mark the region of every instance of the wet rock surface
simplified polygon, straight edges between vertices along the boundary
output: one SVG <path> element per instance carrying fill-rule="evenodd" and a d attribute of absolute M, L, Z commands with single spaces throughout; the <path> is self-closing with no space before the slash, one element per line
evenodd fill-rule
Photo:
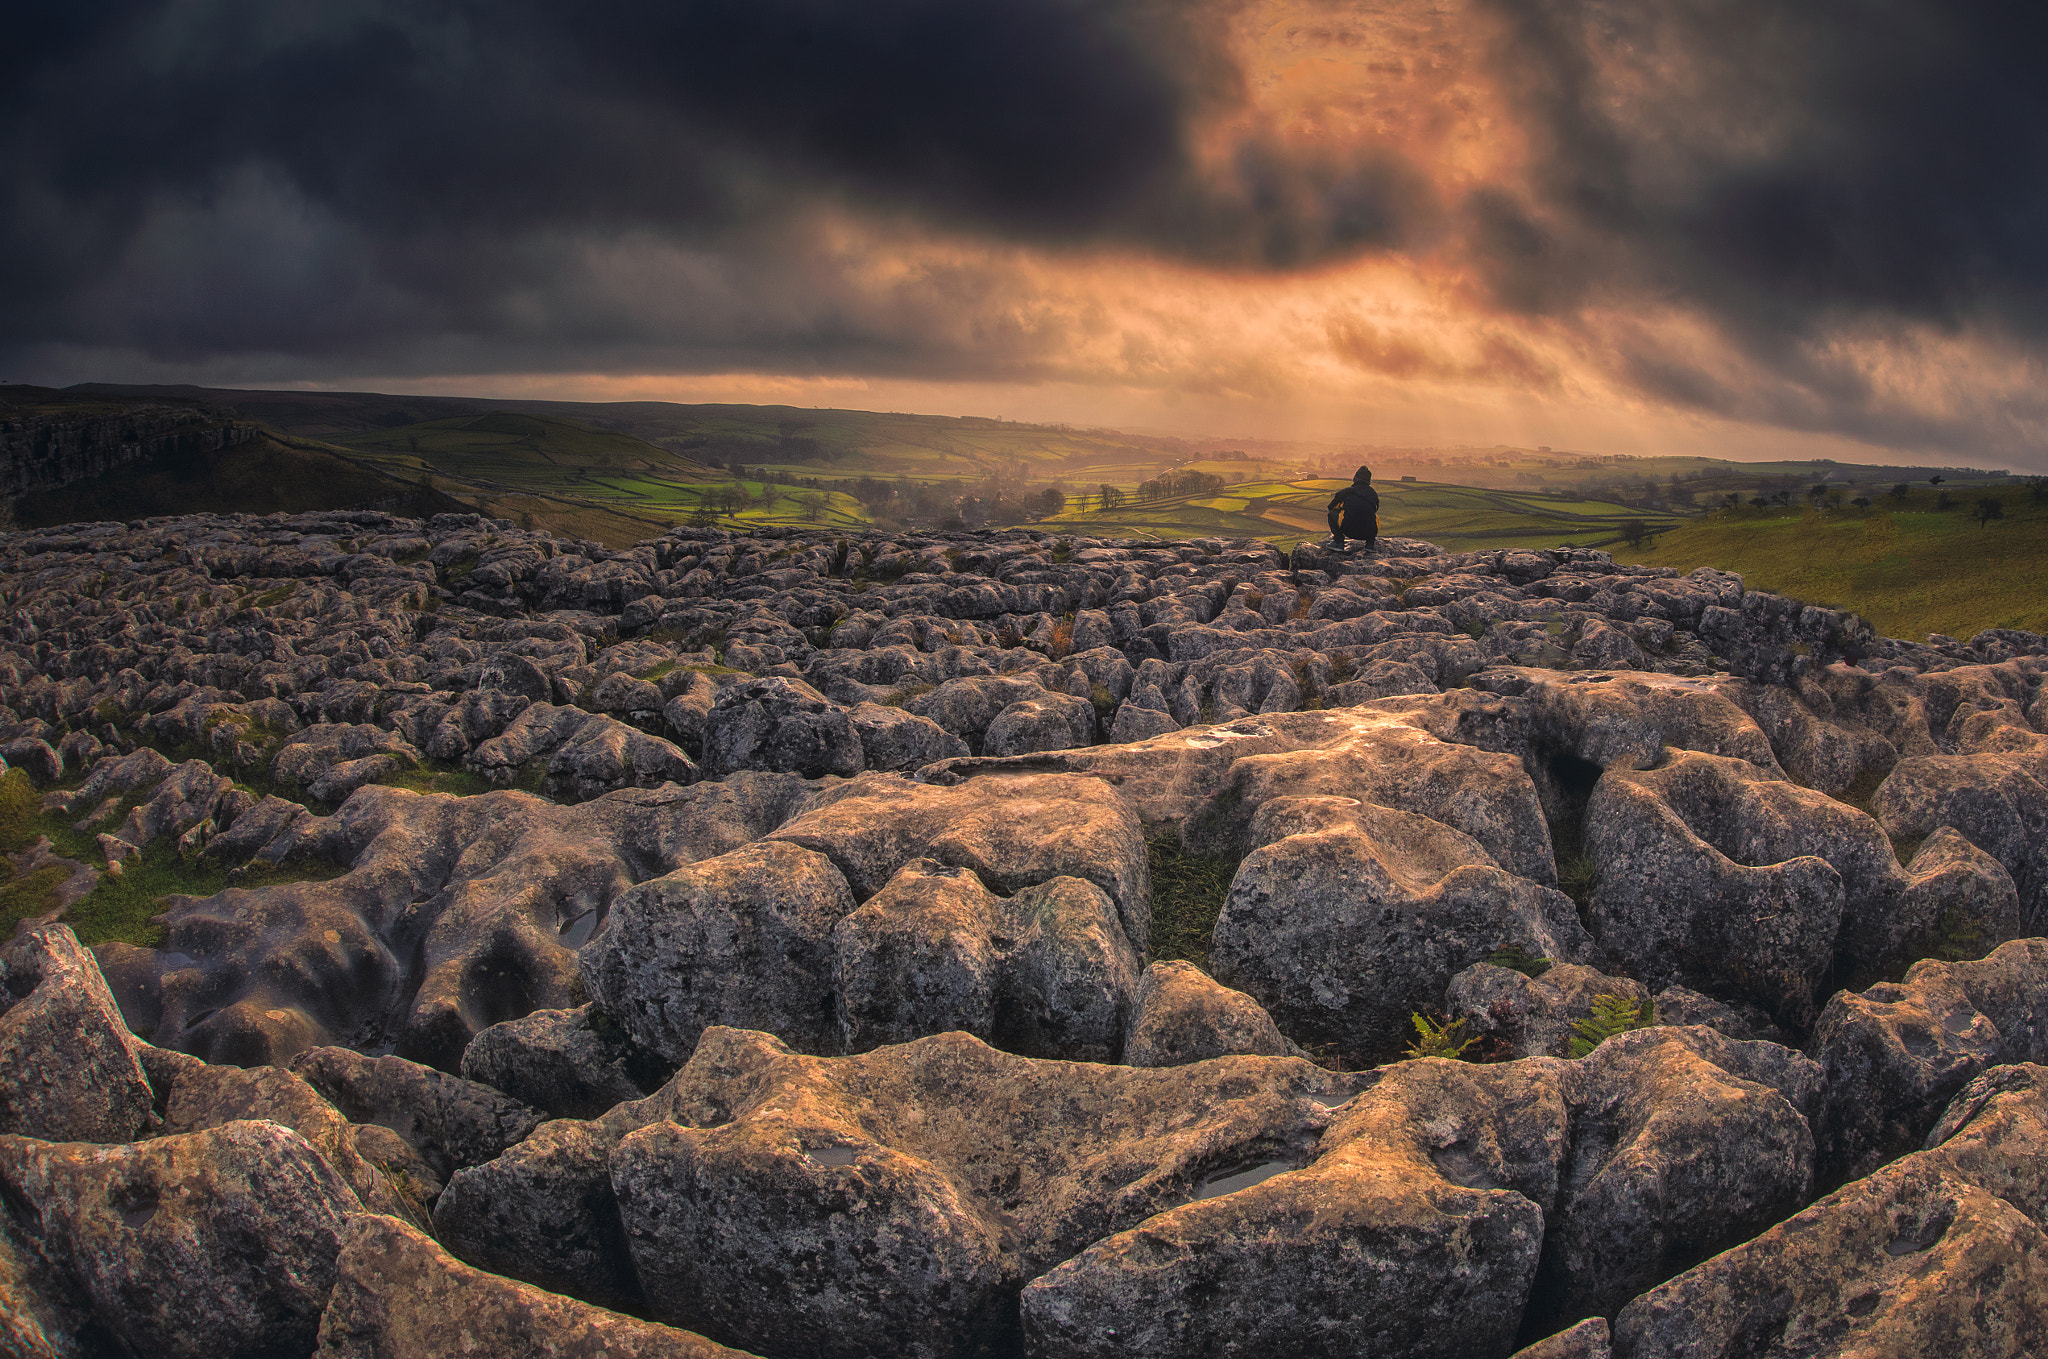
<path fill-rule="evenodd" d="M 1111 542 L 1022 532 L 865 538 L 679 530 L 620 552 L 480 518 L 341 514 L 111 523 L 0 537 L 0 753 L 64 844 L 67 911 L 118 871 L 188 873 L 208 886 L 158 901 L 160 931 L 82 949 L 59 915 L 0 947 L 0 1344 L 27 1354 L 508 1352 L 810 1355 L 2026 1353 L 2043 1349 L 2038 1127 L 2048 918 L 2048 642 L 2010 631 L 1908 644 L 1717 572 L 1630 568 L 1589 550 L 1448 553 L 1400 538 L 1348 556 L 1248 542 Z M 278 1268 L 249 1269 L 238 1241 L 277 1240 Z"/>

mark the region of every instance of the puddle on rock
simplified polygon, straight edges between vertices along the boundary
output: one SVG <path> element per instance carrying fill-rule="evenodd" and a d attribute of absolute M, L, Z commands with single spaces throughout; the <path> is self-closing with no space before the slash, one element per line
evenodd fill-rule
<path fill-rule="evenodd" d="M 1299 1168 L 1291 1161 L 1272 1161 L 1240 1171 L 1206 1180 L 1202 1183 L 1195 1197 L 1200 1200 L 1218 1197 L 1251 1187 L 1275 1176 Z"/>
<path fill-rule="evenodd" d="M 857 1156 L 856 1149 L 849 1147 L 822 1147 L 806 1149 L 805 1154 L 808 1158 L 823 1166 L 841 1167 L 853 1165 Z"/>

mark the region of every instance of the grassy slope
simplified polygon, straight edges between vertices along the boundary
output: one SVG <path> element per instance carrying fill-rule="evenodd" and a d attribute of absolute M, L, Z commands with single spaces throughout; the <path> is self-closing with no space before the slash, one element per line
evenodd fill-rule
<path fill-rule="evenodd" d="M 55 490 L 22 496 L 13 504 L 16 522 L 26 528 L 90 520 L 120 520 L 198 512 L 261 514 L 360 507 L 401 498 L 404 503 L 391 506 L 398 513 L 427 514 L 464 508 L 445 496 L 423 491 L 418 485 L 351 462 L 320 448 L 265 436 L 214 454 L 164 456 L 140 460 L 104 475 L 73 482 Z"/>
<path fill-rule="evenodd" d="M 1965 487 L 1948 511 L 1936 511 L 1933 491 L 1915 491 L 1902 503 L 1885 496 L 1869 510 L 1743 509 L 1719 513 L 1677 528 L 1639 550 L 1613 549 L 1619 559 L 1686 569 L 1704 564 L 1740 572 L 1749 586 L 1856 611 L 1887 635 L 1919 640 L 1932 631 L 1966 638 L 1986 626 L 2048 631 L 2048 508 L 2021 488 L 2001 491 L 2006 517 L 1981 526 L 1969 511 L 1978 493 Z"/>
<path fill-rule="evenodd" d="M 752 502 L 742 510 L 717 512 L 716 521 L 726 526 L 811 523 L 828 528 L 860 528 L 868 522 L 851 496 L 752 479 L 743 481 L 637 437 L 547 415 L 501 411 L 442 419 L 345 436 L 345 446 L 407 478 L 431 473 L 436 483 L 497 516 L 622 547 L 705 512 L 708 500 L 738 484 L 747 490 Z M 815 468 L 798 468 L 797 474 L 815 474 Z M 819 497 L 815 515 L 808 497 Z"/>

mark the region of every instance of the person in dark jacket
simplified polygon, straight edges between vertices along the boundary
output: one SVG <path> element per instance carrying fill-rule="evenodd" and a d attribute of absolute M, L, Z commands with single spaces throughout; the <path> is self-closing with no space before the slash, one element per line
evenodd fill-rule
<path fill-rule="evenodd" d="M 1362 541 L 1368 553 L 1375 551 L 1378 528 L 1377 514 L 1381 498 L 1371 484 L 1372 473 L 1369 467 L 1359 467 L 1351 484 L 1331 499 L 1327 510 L 1334 551 L 1345 552 L 1347 537 Z"/>

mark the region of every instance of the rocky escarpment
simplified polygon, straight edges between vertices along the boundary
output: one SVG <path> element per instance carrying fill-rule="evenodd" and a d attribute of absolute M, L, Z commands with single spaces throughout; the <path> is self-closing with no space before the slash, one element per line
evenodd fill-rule
<path fill-rule="evenodd" d="M 170 455 L 188 456 L 216 452 L 256 438 L 259 429 L 227 409 L 168 404 L 119 405 L 76 400 L 54 409 L 26 409 L 19 393 L 32 391 L 55 397 L 38 389 L 14 388 L 0 406 L 0 502 L 25 494 L 53 490 L 82 479 L 101 475 L 141 459 Z"/>
<path fill-rule="evenodd" d="M 620 553 L 476 518 L 343 514 L 95 525 L 1 539 L 0 748 L 56 841 L 21 857 L 67 885 L 0 955 L 0 1310 L 21 1353 L 754 1353 L 763 1355 L 1604 1354 L 2037 1353 L 2044 1337 L 2038 1157 L 2048 1010 L 2048 651 L 2029 633 L 1905 644 L 1715 572 L 1645 571 L 1584 550 L 1450 554 L 1399 539 L 1353 556 L 1245 542 L 1106 542 L 1017 532 L 891 539 L 681 530 Z M 155 931 L 85 950 L 58 911 L 137 867 L 205 889 L 162 899 Z M 1415 1060 L 1419 1017 L 1449 1036 Z"/>

